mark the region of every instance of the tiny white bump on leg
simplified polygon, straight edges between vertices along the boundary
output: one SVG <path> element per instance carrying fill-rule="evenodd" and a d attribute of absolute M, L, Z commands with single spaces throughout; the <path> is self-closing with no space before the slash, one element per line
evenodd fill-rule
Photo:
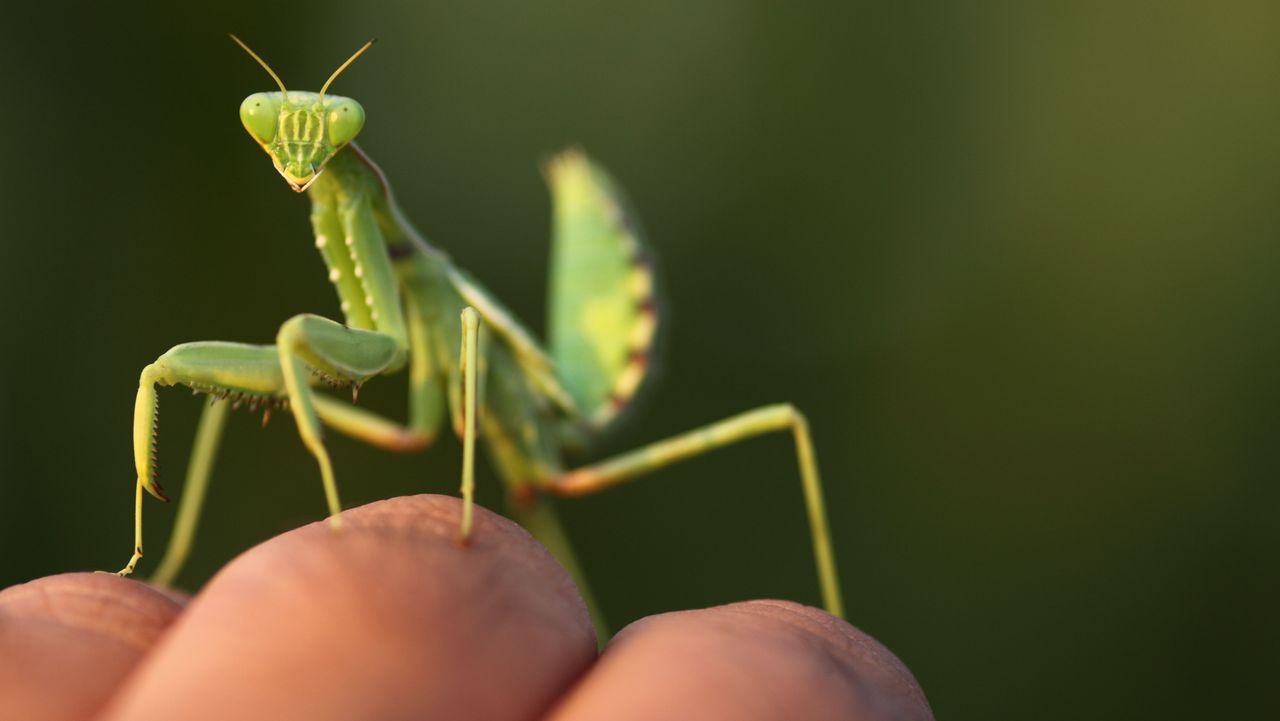
<path fill-rule="evenodd" d="M 377 321 L 379 316 L 376 310 L 372 310 L 370 314 L 371 320 L 376 321 Z"/>
<path fill-rule="evenodd" d="M 357 263 L 354 268 L 354 274 L 356 278 L 363 278 L 364 274 L 362 266 Z"/>
<path fill-rule="evenodd" d="M 329 280 L 335 283 L 339 281 L 341 277 L 341 272 L 337 269 L 331 269 L 329 275 Z"/>
<path fill-rule="evenodd" d="M 354 245 L 354 236 L 347 236 L 345 239 L 345 244 L 349 247 Z"/>
<path fill-rule="evenodd" d="M 371 309 L 374 305 L 374 298 L 370 295 L 365 295 L 365 301 L 366 303 Z"/>
<path fill-rule="evenodd" d="M 315 240 L 315 244 L 316 248 L 323 249 L 327 244 L 327 237 L 323 235 L 317 235 Z"/>
<path fill-rule="evenodd" d="M 340 307 L 341 310 L 344 314 L 350 311 L 350 303 L 345 300 L 341 302 Z"/>

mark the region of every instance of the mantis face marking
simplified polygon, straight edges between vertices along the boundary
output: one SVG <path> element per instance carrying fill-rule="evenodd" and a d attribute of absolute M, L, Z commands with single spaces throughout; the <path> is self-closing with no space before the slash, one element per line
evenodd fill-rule
<path fill-rule="evenodd" d="M 240 116 L 246 129 L 272 159 L 275 168 L 296 192 L 305 191 L 320 174 L 335 154 L 353 140 L 362 128 L 364 121 L 364 109 L 353 99 L 336 96 L 326 97 L 326 91 L 334 79 L 374 43 L 372 39 L 359 49 L 332 74 L 322 87 L 319 93 L 288 91 L 281 80 L 267 64 L 235 35 L 231 35 L 232 39 L 268 72 L 280 88 L 280 92 L 265 92 L 252 94 L 241 103 Z"/>
<path fill-rule="evenodd" d="M 271 158 L 276 169 L 296 192 L 302 192 L 318 177 L 333 156 L 356 137 L 363 125 L 365 113 L 359 103 L 352 99 L 335 96 L 326 97 L 315 93 L 293 91 L 254 93 L 241 103 L 240 116 L 245 128 Z"/>

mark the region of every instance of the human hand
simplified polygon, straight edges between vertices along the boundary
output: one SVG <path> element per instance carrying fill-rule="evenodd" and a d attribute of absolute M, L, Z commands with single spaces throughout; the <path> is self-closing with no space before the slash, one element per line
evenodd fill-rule
<path fill-rule="evenodd" d="M 925 697 L 905 666 L 874 639 L 821 611 L 782 601 L 757 601 L 651 616 L 625 627 L 597 658 L 595 637 L 583 602 L 564 570 L 522 528 L 479 508 L 471 544 L 455 544 L 461 503 L 449 496 L 401 497 L 346 511 L 340 534 L 321 522 L 293 530 L 250 550 L 228 565 L 192 601 L 116 575 L 78 573 L 48 577 L 0 591 L 0 718 L 30 721 L 73 719 L 234 719 L 553 719 L 932 719 Z"/>

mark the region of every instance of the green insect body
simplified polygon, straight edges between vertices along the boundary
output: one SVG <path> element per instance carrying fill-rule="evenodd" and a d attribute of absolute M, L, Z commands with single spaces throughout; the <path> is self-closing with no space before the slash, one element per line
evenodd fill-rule
<path fill-rule="evenodd" d="M 642 387 L 660 320 L 653 300 L 653 272 L 620 191 L 606 173 L 579 151 L 563 152 L 546 167 L 555 208 L 548 352 L 544 350 L 509 311 L 407 222 L 378 167 L 352 142 L 363 127 L 364 111 L 355 100 L 325 94 L 335 77 L 370 46 L 364 46 L 335 72 L 319 93 L 289 91 L 263 60 L 232 36 L 275 79 L 280 91 L 251 94 L 241 105 L 241 121 L 291 187 L 310 196 L 315 240 L 338 296 L 345 323 L 305 313 L 283 323 L 273 346 L 206 341 L 175 346 L 142 371 L 135 410 L 134 445 L 137 473 L 135 552 L 121 574 L 131 574 L 142 555 L 141 509 L 144 490 L 167 501 L 154 473 L 159 386 L 182 385 L 211 396 L 198 430 L 173 537 L 153 579 L 171 583 L 188 555 L 229 405 L 289 409 L 302 440 L 319 465 L 332 523 L 337 528 L 341 507 L 334 472 L 323 440 L 323 426 L 389 450 L 410 453 L 428 448 L 446 422 L 463 441 L 463 512 L 459 534 L 464 541 L 471 532 L 475 439 L 482 438 L 513 499 L 512 514 L 564 561 L 590 598 L 567 540 L 542 495 L 575 496 L 591 493 L 686 458 L 766 432 L 793 432 L 825 607 L 840 616 L 842 605 L 813 449 L 804 417 L 788 404 L 762 407 L 580 469 L 565 468 L 565 449 L 585 444 L 609 427 Z M 353 398 L 363 382 L 408 368 L 410 384 L 408 422 L 401 424 L 357 407 Z M 316 390 L 325 386 L 352 390 L 352 404 Z"/>

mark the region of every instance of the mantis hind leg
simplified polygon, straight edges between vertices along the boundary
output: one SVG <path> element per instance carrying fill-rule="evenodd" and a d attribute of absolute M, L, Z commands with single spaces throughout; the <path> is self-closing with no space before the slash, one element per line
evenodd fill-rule
<path fill-rule="evenodd" d="M 793 433 L 819 579 L 825 608 L 834 615 L 843 617 L 843 605 L 823 497 L 822 487 L 807 421 L 801 413 L 788 403 L 761 407 L 567 473 L 550 481 L 549 490 L 561 496 L 577 496 L 589 494 L 659 469 L 665 466 L 765 433 L 789 430 Z"/>

